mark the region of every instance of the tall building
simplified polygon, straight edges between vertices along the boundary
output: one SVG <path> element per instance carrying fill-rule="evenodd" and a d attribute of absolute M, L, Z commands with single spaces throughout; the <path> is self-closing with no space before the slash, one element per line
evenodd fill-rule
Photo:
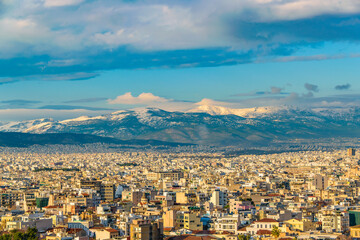
<path fill-rule="evenodd" d="M 129 201 L 130 201 L 134 204 L 132 205 L 136 205 L 141 202 L 141 200 L 143 193 L 139 191 L 133 191 L 131 190 L 129 191 L 126 190 L 122 192 L 122 200 Z"/>
<path fill-rule="evenodd" d="M 36 200 L 35 193 L 31 192 L 32 193 L 28 192 L 24 194 L 24 211 L 28 212 L 33 211 L 35 211 L 37 206 L 36 205 Z"/>
<path fill-rule="evenodd" d="M 180 229 L 185 228 L 183 229 L 194 230 L 203 230 L 203 226 L 202 224 L 200 215 L 196 213 L 188 212 L 182 212 L 180 211 L 176 213 L 176 227 Z"/>
<path fill-rule="evenodd" d="M 325 190 L 328 186 L 328 178 L 327 176 L 323 176 L 319 174 L 318 174 L 314 177 L 313 184 L 314 188 L 318 190 Z"/>
<path fill-rule="evenodd" d="M 350 156 L 355 156 L 356 151 L 354 150 L 356 149 L 350 148 L 348 149 L 347 150 L 347 155 Z"/>
<path fill-rule="evenodd" d="M 213 227 L 215 231 L 221 232 L 225 231 L 234 234 L 236 233 L 241 223 L 240 219 L 240 215 L 236 214 L 231 214 L 233 215 L 226 215 L 219 217 L 218 217 L 214 220 Z"/>
<path fill-rule="evenodd" d="M 348 230 L 350 225 L 350 221 L 349 214 L 348 212 L 344 211 L 343 212 L 339 211 L 325 209 L 325 210 L 319 212 L 319 219 L 322 223 L 322 230 L 326 232 L 343 232 Z"/>
<path fill-rule="evenodd" d="M 133 220 L 130 226 L 130 240 L 159 240 L 163 238 L 163 225 L 162 220 L 157 219 L 159 220 L 154 221 L 148 220 Z"/>
<path fill-rule="evenodd" d="M 105 201 L 110 202 L 114 201 L 115 195 L 115 193 L 116 189 L 114 184 L 102 184 L 101 187 L 101 200 Z"/>
<path fill-rule="evenodd" d="M 42 198 L 36 198 L 36 204 L 37 208 L 43 209 L 41 208 L 48 206 L 49 200 L 49 198 L 44 197 Z"/>
<path fill-rule="evenodd" d="M 150 172 L 147 174 L 147 178 L 150 180 L 171 179 L 170 180 L 176 181 L 180 181 L 179 180 L 184 177 L 184 172 L 180 171 L 164 171 L 162 172 Z"/>
<path fill-rule="evenodd" d="M 0 206 L 9 207 L 15 205 L 16 201 L 19 201 L 24 198 L 23 197 L 24 194 L 20 191 L 14 190 L 7 190 L 9 191 L 4 190 L 0 192 Z"/>
<path fill-rule="evenodd" d="M 196 204 L 197 200 L 197 197 L 195 193 L 189 192 L 177 192 L 176 195 L 176 203 L 181 204 L 188 204 L 192 205 Z"/>
<path fill-rule="evenodd" d="M 210 197 L 210 202 L 216 207 L 225 207 L 227 204 L 227 193 L 222 191 L 218 189 L 216 189 L 212 194 L 211 199 Z"/>
<path fill-rule="evenodd" d="M 174 228 L 176 225 L 176 212 L 175 210 L 170 208 L 166 208 L 165 210 L 164 208 L 163 216 L 162 214 L 164 228 Z"/>
<path fill-rule="evenodd" d="M 101 190 L 101 181 L 95 180 L 81 180 L 80 183 L 80 187 L 84 189 L 92 189 L 98 192 L 99 194 Z"/>
<path fill-rule="evenodd" d="M 349 212 L 349 225 L 352 226 L 360 225 L 360 211 L 356 210 L 352 210 L 350 211 Z"/>

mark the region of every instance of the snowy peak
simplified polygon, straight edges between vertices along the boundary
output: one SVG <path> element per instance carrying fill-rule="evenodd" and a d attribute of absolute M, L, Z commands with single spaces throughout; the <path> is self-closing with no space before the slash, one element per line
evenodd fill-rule
<path fill-rule="evenodd" d="M 90 116 L 80 116 L 80 117 L 72 119 L 62 120 L 64 121 L 59 121 L 60 124 L 65 124 L 73 122 L 82 122 L 94 120 L 105 119 L 107 118 L 104 116 L 88 117 Z"/>
<path fill-rule="evenodd" d="M 202 105 L 198 107 L 198 108 L 190 110 L 189 112 L 200 112 L 207 113 L 211 115 L 234 115 L 246 118 L 254 118 L 261 117 L 278 113 L 281 111 L 284 112 L 289 112 L 289 110 L 293 108 L 285 106 L 273 107 L 258 107 L 250 108 L 236 109 L 219 106 L 203 105 Z"/>
<path fill-rule="evenodd" d="M 41 119 L 29 120 L 18 122 L 12 122 L 4 123 L 4 124 L 0 126 L 0 131 L 13 132 L 25 132 L 30 128 L 34 126 L 41 125 L 53 122 L 53 119 L 49 118 L 45 118 Z"/>

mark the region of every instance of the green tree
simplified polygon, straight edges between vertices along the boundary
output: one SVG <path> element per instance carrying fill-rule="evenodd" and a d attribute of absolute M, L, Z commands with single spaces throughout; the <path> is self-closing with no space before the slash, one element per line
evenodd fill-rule
<path fill-rule="evenodd" d="M 26 239 L 29 240 L 36 240 L 38 239 L 37 234 L 37 230 L 34 226 L 34 228 L 28 228 L 27 232 L 25 234 Z"/>
<path fill-rule="evenodd" d="M 248 234 L 244 235 L 246 234 L 242 234 L 238 235 L 238 240 L 250 240 L 251 236 Z"/>
<path fill-rule="evenodd" d="M 271 232 L 271 234 L 275 239 L 279 239 L 277 238 L 279 237 L 281 232 L 280 229 L 276 226 L 274 226 Z"/>
<path fill-rule="evenodd" d="M 12 240 L 21 240 L 25 239 L 24 233 L 20 232 L 16 232 L 12 234 Z"/>
<path fill-rule="evenodd" d="M 4 234 L 0 236 L 0 240 L 38 240 L 37 233 L 37 229 L 35 228 L 28 228 L 28 230 L 24 233 L 17 230 L 11 230 L 9 234 Z"/>

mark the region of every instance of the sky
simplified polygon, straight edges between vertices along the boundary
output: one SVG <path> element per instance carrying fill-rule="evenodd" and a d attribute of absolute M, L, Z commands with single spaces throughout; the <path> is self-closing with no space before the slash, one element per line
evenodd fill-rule
<path fill-rule="evenodd" d="M 40 118 L 65 119 L 84 115 L 93 116 L 136 107 L 156 107 L 171 111 L 186 111 L 202 105 L 222 106 L 232 108 L 246 108 L 264 106 L 295 105 L 300 107 L 323 108 L 357 107 L 360 102 L 360 85 L 358 74 L 360 63 L 360 1 L 356 0 L 175 0 L 15 0 L 0 0 L 0 121 L 26 120 Z"/>

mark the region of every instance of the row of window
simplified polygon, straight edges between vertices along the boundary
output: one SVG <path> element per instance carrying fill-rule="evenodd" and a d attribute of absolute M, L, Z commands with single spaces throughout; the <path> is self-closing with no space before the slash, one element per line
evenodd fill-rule
<path fill-rule="evenodd" d="M 264 228 L 271 228 L 276 227 L 276 225 L 266 224 L 264 224 Z M 263 228 L 263 224 L 257 224 L 257 226 L 255 227 L 259 228 Z"/>

